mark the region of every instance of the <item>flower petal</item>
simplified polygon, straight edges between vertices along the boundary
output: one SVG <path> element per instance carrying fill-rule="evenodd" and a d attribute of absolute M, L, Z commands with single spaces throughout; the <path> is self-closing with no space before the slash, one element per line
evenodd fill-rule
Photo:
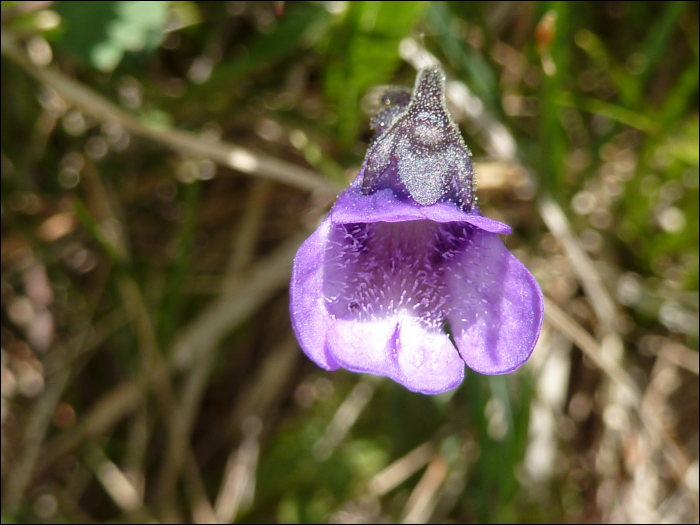
<path fill-rule="evenodd" d="M 429 332 L 413 318 L 406 318 L 402 321 L 399 336 L 398 364 L 407 379 L 403 383 L 408 389 L 428 394 L 440 393 L 455 388 L 462 382 L 464 375 L 464 363 L 452 343 L 444 332 Z"/>
<path fill-rule="evenodd" d="M 326 309 L 322 292 L 323 284 L 323 268 L 322 263 L 331 224 L 330 219 L 326 218 L 316 231 L 304 242 L 295 256 L 289 292 L 290 296 L 290 307 L 292 326 L 302 349 L 306 355 L 321 367 L 328 370 L 335 370 L 340 366 L 325 350 L 325 342 L 328 329 L 331 323 L 331 318 Z"/>
<path fill-rule="evenodd" d="M 393 316 L 372 321 L 362 321 L 339 319 L 333 322 L 328 333 L 327 348 L 330 354 L 345 368 L 352 371 L 385 376 L 403 385 L 410 390 L 430 394 L 440 393 L 454 388 L 460 384 L 464 375 L 464 364 L 447 336 L 443 333 L 430 331 L 423 327 L 418 320 L 408 316 Z"/>
<path fill-rule="evenodd" d="M 510 253 L 497 235 L 473 227 L 468 234 L 467 243 L 461 253 L 446 270 L 445 277 L 447 287 L 450 291 L 450 305 L 447 317 L 452 335 L 463 358 L 469 367 L 484 374 L 501 374 L 509 372 L 521 366 L 530 356 L 538 338 L 543 318 L 544 307 L 542 293 L 534 277 L 517 258 Z"/>
<path fill-rule="evenodd" d="M 341 193 L 331 213 L 331 219 L 334 224 L 383 222 L 400 222 L 416 220 L 430 220 L 438 223 L 457 222 L 467 222 L 489 232 L 508 235 L 512 233 L 510 226 L 482 216 L 474 212 L 465 212 L 452 203 L 440 201 L 428 206 L 419 206 L 398 196 L 389 188 L 380 190 L 369 194 L 362 194 L 363 167 L 351 186 Z M 390 166 L 387 171 L 397 168 Z"/>

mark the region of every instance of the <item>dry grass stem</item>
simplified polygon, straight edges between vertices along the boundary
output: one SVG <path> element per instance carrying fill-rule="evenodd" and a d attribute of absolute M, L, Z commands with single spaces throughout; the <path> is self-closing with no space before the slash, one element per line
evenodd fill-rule
<path fill-rule="evenodd" d="M 287 285 L 291 274 L 291 264 L 298 248 L 305 239 L 306 232 L 288 240 L 243 276 L 239 286 L 214 301 L 190 322 L 178 335 L 175 340 L 172 353 L 175 367 L 179 370 L 186 370 L 202 348 L 213 348 L 224 335 L 234 329 L 237 324 L 248 316 L 274 293 Z"/>
<path fill-rule="evenodd" d="M 142 498 L 138 491 L 132 484 L 124 473 L 105 454 L 95 443 L 91 442 L 87 444 L 85 454 L 85 460 L 89 468 L 93 471 L 107 493 L 115 504 L 124 512 L 128 514 L 134 513 L 142 507 Z"/>
<path fill-rule="evenodd" d="M 224 475 L 216 502 L 215 511 L 217 523 L 233 523 L 240 510 L 246 510 L 252 503 L 254 495 L 256 472 L 260 447 L 258 440 L 259 435 L 262 429 L 262 422 L 257 416 L 251 416 L 243 422 L 244 440 L 237 451 L 229 455 Z"/>
<path fill-rule="evenodd" d="M 328 459 L 345 438 L 348 432 L 356 422 L 360 415 L 371 399 L 374 393 L 374 386 L 370 383 L 370 379 L 362 379 L 353 389 L 337 410 L 330 423 L 327 427 L 323 435 L 313 446 L 312 453 L 316 459 L 323 461 Z"/>
<path fill-rule="evenodd" d="M 216 520 L 214 510 L 209 500 L 196 458 L 192 453 L 186 458 L 184 486 L 190 505 L 192 518 L 194 523 L 199 524 L 214 523 Z"/>
<path fill-rule="evenodd" d="M 206 341 L 217 341 L 254 312 L 275 291 L 286 285 L 291 271 L 291 263 L 296 252 L 304 237 L 300 235 L 284 244 L 259 264 L 236 290 L 219 299 L 188 325 L 177 340 L 176 349 L 167 367 L 179 370 L 185 369 L 189 360 L 195 355 L 190 353 L 190 348 L 197 348 Z M 88 412 L 84 414 L 76 426 L 53 439 L 48 445 L 38 468 L 39 473 L 59 457 L 74 449 L 87 438 L 103 435 L 119 421 L 138 408 L 146 391 L 148 381 L 157 379 L 143 372 L 134 380 L 128 380 L 115 387 L 94 403 Z M 167 370 L 159 369 L 157 373 L 167 373 Z"/>
<path fill-rule="evenodd" d="M 205 158 L 244 173 L 267 178 L 309 191 L 324 190 L 335 192 L 338 188 L 315 172 L 269 156 L 253 152 L 245 148 L 220 142 L 212 142 L 204 140 L 192 133 L 160 126 L 156 127 L 128 114 L 118 106 L 80 83 L 64 75 L 57 70 L 35 66 L 28 58 L 10 34 L 2 30 L 2 54 L 38 81 L 49 86 L 64 100 L 92 117 L 104 122 L 117 122 L 125 129 L 137 135 L 153 140 L 181 153 Z"/>
<path fill-rule="evenodd" d="M 673 342 L 665 342 L 658 351 L 658 356 L 697 375 L 700 374 L 700 356 L 699 354 L 680 344 Z"/>
<path fill-rule="evenodd" d="M 17 463 L 13 465 L 12 474 L 5 479 L 6 487 L 4 504 L 14 512 L 21 503 L 26 489 L 31 479 L 48 428 L 56 407 L 62 396 L 71 374 L 71 368 L 65 365 L 65 361 L 68 357 L 66 352 L 55 348 L 50 357 L 47 369 L 47 382 L 45 391 L 41 394 L 31 413 L 29 420 L 25 426 L 22 447 L 22 452 Z"/>
<path fill-rule="evenodd" d="M 428 463 L 434 453 L 434 446 L 431 442 L 426 442 L 395 461 L 373 477 L 369 484 L 369 492 L 375 497 L 380 497 L 389 492 L 398 486 Z"/>
<path fill-rule="evenodd" d="M 614 302 L 604 286 L 601 278 L 593 263 L 574 234 L 566 217 L 560 206 L 549 197 L 542 197 L 539 201 L 540 215 L 550 231 L 556 238 L 564 249 L 570 262 L 596 313 L 598 321 L 603 328 L 603 334 L 616 333 L 615 323 L 617 316 L 617 311 Z"/>
<path fill-rule="evenodd" d="M 262 419 L 270 412 L 272 406 L 280 399 L 284 388 L 288 385 L 301 358 L 301 354 L 296 339 L 290 332 L 280 343 L 271 350 L 246 387 L 223 426 L 223 432 L 218 431 L 216 436 L 211 436 L 205 445 L 211 444 L 215 440 L 234 439 L 238 437 L 244 421 L 251 417 L 258 417 Z"/>
<path fill-rule="evenodd" d="M 643 397 L 641 392 L 627 372 L 621 367 L 617 361 L 608 357 L 597 341 L 549 299 L 545 298 L 545 318 L 547 322 L 567 336 L 600 368 L 621 391 L 627 404 L 636 410 L 646 430 L 655 442 L 663 445 L 660 449 L 666 459 L 677 482 L 688 490 L 697 508 L 698 506 L 698 494 L 686 481 L 686 475 L 691 465 L 690 460 L 677 441 L 673 438 L 660 415 L 661 406 L 657 405 L 651 406 L 642 402 Z"/>
<path fill-rule="evenodd" d="M 77 330 L 77 335 L 64 345 L 56 345 L 45 361 L 46 385 L 45 390 L 40 396 L 25 427 L 23 443 L 23 452 L 18 463 L 13 466 L 12 475 L 7 478 L 6 505 L 11 509 L 16 509 L 20 503 L 33 474 L 41 454 L 41 449 L 55 409 L 63 395 L 73 371 L 72 367 L 76 358 L 93 348 L 99 343 L 99 337 L 89 337 L 94 334 L 90 327 L 93 315 L 89 314 L 86 319 L 82 320 Z"/>
<path fill-rule="evenodd" d="M 409 497 L 404 509 L 401 523 L 411 524 L 420 523 L 427 523 L 434 510 L 437 503 L 438 492 L 444 481 L 448 470 L 446 461 L 440 456 L 436 456 L 430 463 L 425 472 Z"/>
<path fill-rule="evenodd" d="M 631 404 L 638 405 L 641 395 L 640 390 L 632 379 L 616 360 L 608 358 L 602 349 L 600 343 L 554 303 L 545 296 L 545 318 L 547 322 L 571 339 L 609 378 L 621 387 Z"/>
<path fill-rule="evenodd" d="M 191 431 L 215 361 L 218 340 L 213 339 L 210 347 L 197 347 L 197 360 L 185 380 L 181 395 L 180 408 L 180 424 L 177 435 L 170 435 L 170 444 L 165 454 L 167 460 L 163 462 L 159 476 L 161 484 L 170 483 L 166 480 L 178 479 L 183 463 L 183 458 L 188 448 L 181 446 L 185 442 L 189 443 Z M 257 181 L 251 190 L 244 212 L 239 231 L 234 236 L 233 248 L 223 286 L 224 294 L 235 292 L 237 282 L 236 278 L 252 258 L 265 214 L 266 204 L 271 187 L 270 181 Z"/>

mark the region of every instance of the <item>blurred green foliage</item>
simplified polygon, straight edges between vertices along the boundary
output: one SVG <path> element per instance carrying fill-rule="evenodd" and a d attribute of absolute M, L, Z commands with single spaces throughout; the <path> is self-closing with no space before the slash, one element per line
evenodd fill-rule
<path fill-rule="evenodd" d="M 390 81 L 399 63 L 399 43 L 415 26 L 427 6 L 428 2 L 381 2 L 361 1 L 350 3 L 342 22 L 334 32 L 324 51 L 328 59 L 325 82 L 325 95 L 335 111 L 336 128 L 339 139 L 346 148 L 354 144 L 363 118 L 360 107 L 360 100 L 370 87 Z"/>
<path fill-rule="evenodd" d="M 126 51 L 152 52 L 161 44 L 164 36 L 163 32 L 169 8 L 169 2 L 155 1 L 112 1 L 96 3 L 69 2 L 59 2 L 56 7 L 56 12 L 61 16 L 64 32 L 58 42 L 60 46 L 73 53 L 86 63 L 100 70 L 109 72 L 115 69 Z"/>

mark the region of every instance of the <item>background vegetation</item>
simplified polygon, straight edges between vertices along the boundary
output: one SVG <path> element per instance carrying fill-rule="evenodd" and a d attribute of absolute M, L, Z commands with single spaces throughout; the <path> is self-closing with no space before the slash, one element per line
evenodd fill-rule
<path fill-rule="evenodd" d="M 694 2 L 49 2 L 2 2 L 2 333 L 2 522 L 242 521 L 267 522 L 698 522 L 698 4 Z M 389 381 L 340 371 L 324 373 L 302 355 L 290 330 L 287 287 L 293 254 L 360 167 L 368 142 L 373 86 L 388 83 L 412 86 L 417 66 L 438 60 L 448 72 L 450 107 L 475 155 L 482 212 L 515 227 L 506 244 L 536 275 L 547 297 L 545 326 L 530 363 L 509 376 L 487 377 L 470 371 L 459 389 L 432 398 L 412 393 Z"/>

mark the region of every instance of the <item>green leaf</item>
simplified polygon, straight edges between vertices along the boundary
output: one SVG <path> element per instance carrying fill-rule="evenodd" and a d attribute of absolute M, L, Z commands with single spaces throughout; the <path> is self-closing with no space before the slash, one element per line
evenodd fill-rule
<path fill-rule="evenodd" d="M 540 125 L 540 163 L 541 183 L 543 187 L 553 195 L 559 195 L 562 182 L 562 176 L 567 146 L 566 139 L 559 117 L 559 107 L 555 102 L 562 89 L 565 79 L 569 73 L 569 47 L 566 43 L 569 39 L 569 23 L 570 5 L 565 2 L 547 2 L 542 5 L 544 13 L 553 13 L 555 17 L 554 41 L 551 46 L 551 59 L 555 67 L 552 72 L 544 72 L 541 91 L 542 109 L 542 115 Z"/>
<path fill-rule="evenodd" d="M 697 54 L 690 65 L 686 67 L 675 83 L 662 105 L 660 111 L 660 121 L 663 128 L 667 129 L 676 124 L 679 119 L 684 116 L 690 107 L 697 102 L 698 85 L 700 73 L 700 63 Z"/>
<path fill-rule="evenodd" d="M 350 147 L 356 139 L 361 124 L 360 99 L 371 86 L 388 82 L 392 77 L 400 61 L 398 48 L 400 41 L 409 34 L 422 15 L 427 6 L 427 2 L 352 2 L 346 14 L 344 22 L 335 33 L 335 37 L 330 47 L 330 62 L 326 76 L 325 92 L 328 99 L 337 111 L 339 139 L 345 147 Z"/>
<path fill-rule="evenodd" d="M 450 63 L 456 70 L 466 73 L 466 81 L 475 94 L 488 103 L 492 110 L 500 110 L 498 79 L 494 70 L 485 58 L 482 53 L 467 46 L 464 39 L 456 37 L 454 32 L 450 30 L 450 24 L 455 21 L 456 16 L 450 9 L 450 4 L 443 2 L 431 2 L 427 15 L 427 22 L 432 33 L 436 35 L 439 43 Z"/>
<path fill-rule="evenodd" d="M 577 44 L 589 57 L 594 65 L 607 73 L 614 84 L 623 105 L 627 107 L 634 107 L 638 104 L 639 91 L 639 80 L 616 61 L 615 59 L 598 36 L 588 29 L 582 29 L 577 32 L 575 39 Z"/>
<path fill-rule="evenodd" d="M 260 71 L 275 67 L 301 47 L 310 46 L 326 29 L 331 18 L 330 14 L 327 10 L 312 4 L 299 3 L 288 6 L 272 32 L 258 36 L 249 43 L 246 53 L 239 57 L 222 63 L 215 68 L 207 82 L 201 85 L 190 86 L 187 100 L 202 99 L 209 99 L 223 89 L 230 91 L 232 84 L 240 79 L 249 77 Z"/>
<path fill-rule="evenodd" d="M 642 85 L 656 69 L 662 59 L 667 53 L 670 40 L 673 33 L 678 28 L 678 21 L 685 10 L 687 2 L 681 1 L 665 3 L 663 12 L 649 33 L 642 49 L 642 53 L 646 60 L 646 66 L 639 75 Z"/>
<path fill-rule="evenodd" d="M 658 132 L 658 125 L 653 119 L 645 115 L 635 112 L 614 104 L 609 103 L 599 99 L 580 97 L 575 97 L 572 93 L 561 91 L 556 99 L 556 103 L 568 107 L 576 107 L 584 111 L 603 116 L 626 125 L 640 130 L 650 134 L 654 134 Z"/>
<path fill-rule="evenodd" d="M 58 41 L 58 45 L 75 54 L 83 62 L 103 71 L 112 71 L 118 66 L 126 51 L 139 52 L 148 52 L 154 50 L 163 40 L 163 27 L 168 16 L 169 2 L 163 1 L 108 1 L 106 2 L 58 2 L 55 7 L 63 21 L 65 31 Z"/>
<path fill-rule="evenodd" d="M 0 523 L 5 524 L 13 524 L 17 523 L 16 519 L 15 518 L 5 514 L 2 514 Z"/>
<path fill-rule="evenodd" d="M 166 347 L 180 322 L 184 300 L 183 288 L 189 274 L 194 245 L 194 241 L 196 230 L 196 215 L 200 192 L 200 183 L 196 180 L 194 183 L 186 184 L 181 188 L 182 198 L 183 218 L 177 241 L 177 250 L 167 276 L 167 288 L 160 307 L 159 318 L 159 343 L 161 348 Z"/>

